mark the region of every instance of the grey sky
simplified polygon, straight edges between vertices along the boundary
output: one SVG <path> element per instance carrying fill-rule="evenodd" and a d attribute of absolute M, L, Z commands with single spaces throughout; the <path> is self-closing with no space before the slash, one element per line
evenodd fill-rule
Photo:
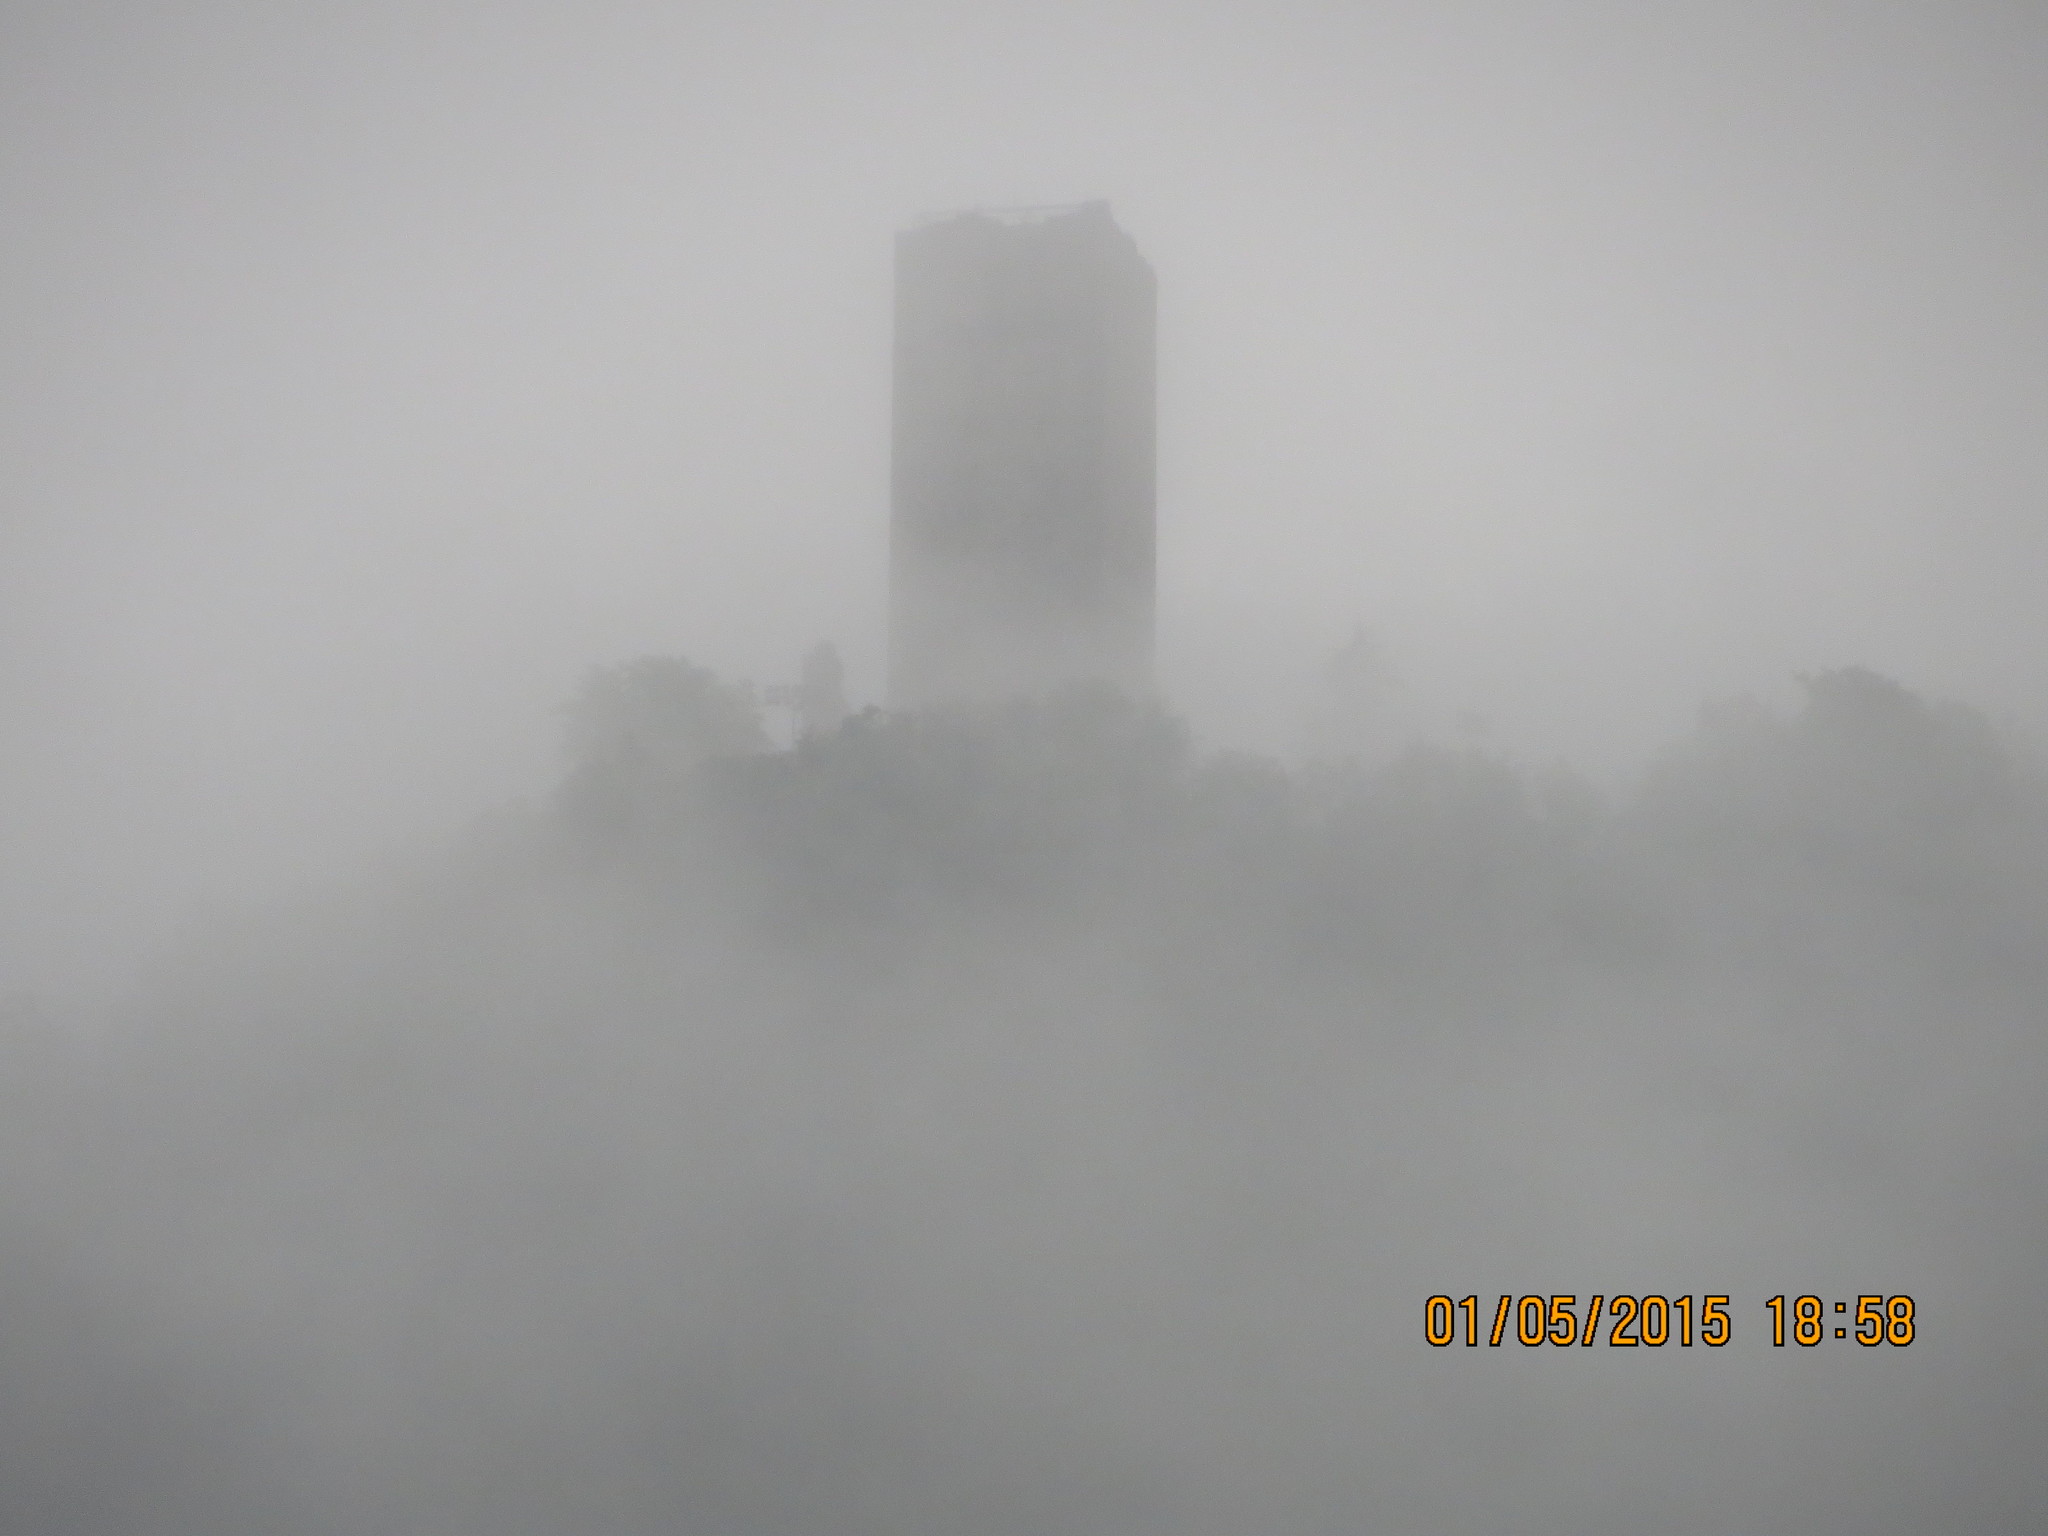
<path fill-rule="evenodd" d="M 663 649 L 766 682 L 822 634 L 841 643 L 857 700 L 881 690 L 891 231 L 926 208 L 1105 196 L 1159 271 L 1161 303 L 1161 647 L 1167 690 L 1211 739 L 1289 749 L 1312 666 L 1362 620 L 1440 719 L 1482 715 L 1503 746 L 1608 767 L 1637 762 L 1718 691 L 1780 691 L 1794 671 L 1857 661 L 2041 724 L 2048 469 L 2048 12 L 2023 4 L 1685 5 L 702 5 L 8 6 L 0 30 L 0 983 L 69 988 L 155 944 L 188 908 L 326 869 L 546 782 L 557 703 L 589 663 Z"/>

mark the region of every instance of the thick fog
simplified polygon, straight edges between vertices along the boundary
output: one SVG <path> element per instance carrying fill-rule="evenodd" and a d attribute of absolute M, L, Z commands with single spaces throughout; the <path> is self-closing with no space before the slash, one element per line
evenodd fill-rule
<path fill-rule="evenodd" d="M 2048 12 L 2022 5 L 371 5 L 7 6 L 0 25 L 0 1529 L 30 1533 L 707 1532 L 1986 1532 L 2048 1529 L 2048 770 L 2041 753 L 2048 555 Z M 884 711 L 892 234 L 931 209 L 1108 198 L 1159 278 L 1159 698 L 1084 689 L 970 709 Z M 1732 1296 L 1726 1347 L 1429 1346 L 1424 1298 L 1562 1295 Z M 1914 1297 L 1912 1344 L 1771 1344 L 1767 1297 Z M 846 659 L 844 721 L 762 706 L 824 638 Z"/>

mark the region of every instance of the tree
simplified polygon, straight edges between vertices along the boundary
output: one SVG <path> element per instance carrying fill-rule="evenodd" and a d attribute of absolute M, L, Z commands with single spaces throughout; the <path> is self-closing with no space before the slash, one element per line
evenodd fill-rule
<path fill-rule="evenodd" d="M 710 757 L 744 755 L 771 749 L 751 689 L 724 684 L 714 674 L 679 657 L 650 656 L 593 670 L 566 710 L 568 745 L 576 769 L 683 772 Z"/>

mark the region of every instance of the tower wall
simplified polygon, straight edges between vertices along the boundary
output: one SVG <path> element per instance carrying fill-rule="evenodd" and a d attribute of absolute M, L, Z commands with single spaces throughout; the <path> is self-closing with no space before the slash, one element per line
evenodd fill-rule
<path fill-rule="evenodd" d="M 899 706 L 1035 691 L 1079 678 L 1102 679 L 1141 693 L 1151 685 L 1155 573 L 1155 283 L 1150 267 L 1101 203 L 1026 217 L 964 213 L 903 232 L 897 239 L 892 480 L 890 697 Z"/>

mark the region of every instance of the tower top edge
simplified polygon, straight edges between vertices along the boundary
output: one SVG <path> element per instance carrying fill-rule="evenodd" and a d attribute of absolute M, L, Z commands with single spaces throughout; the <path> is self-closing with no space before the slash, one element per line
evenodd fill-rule
<path fill-rule="evenodd" d="M 1092 199 L 1059 204 L 961 207 L 927 212 L 912 219 L 906 231 L 916 231 L 956 220 L 979 218 L 1010 226 L 1033 225 L 1075 216 L 1089 215 L 1110 216 L 1110 203 L 1104 199 Z"/>

